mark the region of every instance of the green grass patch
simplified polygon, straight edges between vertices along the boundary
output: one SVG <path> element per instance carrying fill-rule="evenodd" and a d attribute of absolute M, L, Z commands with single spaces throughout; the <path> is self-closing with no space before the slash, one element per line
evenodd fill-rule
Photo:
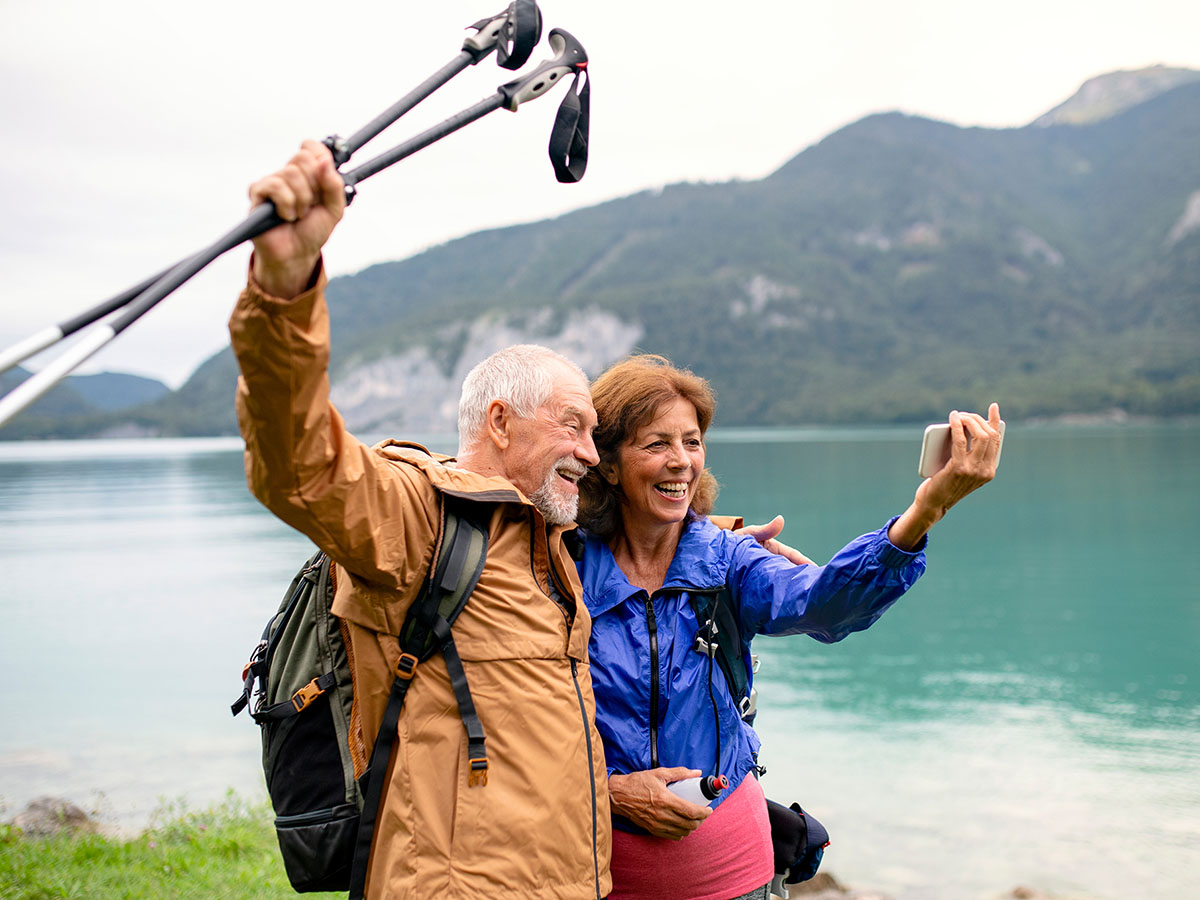
<path fill-rule="evenodd" d="M 130 840 L 89 833 L 66 834 L 44 838 L 27 836 L 12 826 L 0 825 L 0 898 L 11 900 L 157 900 L 164 898 L 187 900 L 295 898 L 284 871 L 274 833 L 269 805 L 251 805 L 231 793 L 224 802 L 204 812 L 191 812 L 181 803 L 167 804 L 155 812 L 148 830 Z M 314 899 L 344 897 L 344 893 L 306 894 Z"/>

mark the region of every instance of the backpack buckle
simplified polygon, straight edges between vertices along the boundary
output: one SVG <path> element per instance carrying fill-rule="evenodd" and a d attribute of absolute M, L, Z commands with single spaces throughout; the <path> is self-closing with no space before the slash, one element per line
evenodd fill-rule
<path fill-rule="evenodd" d="M 395 667 L 395 673 L 397 677 L 410 681 L 420 660 L 413 654 L 402 652 Z"/>
<path fill-rule="evenodd" d="M 693 645 L 693 650 L 710 658 L 715 658 L 717 651 L 717 645 L 706 640 L 702 636 L 698 634 L 695 639 Z"/>
<path fill-rule="evenodd" d="M 697 652 L 712 659 L 716 657 L 719 651 L 719 645 L 716 639 L 718 628 L 713 620 L 709 619 L 706 623 L 702 624 L 695 637 L 692 649 Z"/>
<path fill-rule="evenodd" d="M 256 645 L 242 671 L 242 678 L 243 683 L 251 673 L 258 675 L 265 657 L 269 644 L 267 640 L 263 639 Z"/>
<path fill-rule="evenodd" d="M 477 785 L 486 786 L 488 782 L 488 760 L 484 757 L 482 758 L 473 758 L 469 760 L 470 769 L 468 782 L 468 786 L 475 786 Z"/>
<path fill-rule="evenodd" d="M 314 679 L 294 693 L 291 698 L 291 703 L 297 713 L 302 712 L 325 692 L 317 685 L 317 679 Z"/>

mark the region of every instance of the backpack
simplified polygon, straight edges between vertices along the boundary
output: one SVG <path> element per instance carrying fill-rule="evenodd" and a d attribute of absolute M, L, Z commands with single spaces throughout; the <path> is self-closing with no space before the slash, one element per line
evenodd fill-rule
<path fill-rule="evenodd" d="M 234 716 L 253 704 L 250 715 L 261 728 L 264 773 L 274 812 L 276 833 L 290 883 L 297 892 L 350 891 L 350 900 L 362 898 L 373 831 L 400 712 L 416 666 L 440 651 L 445 659 L 468 738 L 471 785 L 487 783 L 485 740 L 450 629 L 478 582 L 487 552 L 490 504 L 443 496 L 441 529 L 434 562 L 398 636 L 402 652 L 388 703 L 366 770 L 358 780 L 348 738 L 353 698 L 345 625 L 331 612 L 337 569 L 321 550 L 308 559 L 293 579 L 275 615 L 268 622 L 243 672 L 243 691 L 231 707 Z"/>
<path fill-rule="evenodd" d="M 750 675 L 757 670 L 757 657 L 753 656 L 749 668 L 743 658 L 739 624 L 734 611 L 731 588 L 726 584 L 708 591 L 689 591 L 689 598 L 700 627 L 693 648 L 717 663 L 723 674 L 743 720 L 752 725 L 756 714 L 756 693 L 750 682 Z M 772 839 L 775 874 L 772 884 L 772 894 L 788 898 L 787 885 L 809 880 L 815 876 L 829 841 L 828 833 L 821 823 L 794 802 L 789 807 L 767 798 L 768 814 Z"/>
<path fill-rule="evenodd" d="M 689 590 L 689 599 L 700 627 L 693 649 L 715 660 L 721 669 L 742 719 L 752 726 L 756 713 L 756 692 L 750 682 L 750 672 L 743 659 L 739 625 L 733 610 L 732 591 L 726 583 L 715 590 Z M 757 656 L 752 656 L 753 671 L 757 671 Z"/>

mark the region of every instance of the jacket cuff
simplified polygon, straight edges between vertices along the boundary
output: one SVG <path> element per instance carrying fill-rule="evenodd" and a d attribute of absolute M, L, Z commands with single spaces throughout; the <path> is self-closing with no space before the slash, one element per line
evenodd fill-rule
<path fill-rule="evenodd" d="M 253 256 L 250 261 L 247 278 L 247 285 L 239 299 L 240 303 L 254 307 L 273 315 L 284 315 L 298 321 L 310 321 L 315 300 L 323 291 L 328 281 L 324 268 L 322 255 L 315 267 L 304 292 L 291 299 L 280 298 L 266 291 L 258 284 L 253 275 Z"/>
<path fill-rule="evenodd" d="M 893 568 L 901 568 L 908 565 L 919 556 L 923 554 L 928 544 L 928 534 L 922 536 L 920 543 L 913 551 L 902 550 L 894 545 L 887 536 L 891 527 L 900 516 L 894 516 L 887 523 L 880 532 L 880 540 L 877 545 L 875 555 L 878 560 L 883 566 Z"/>

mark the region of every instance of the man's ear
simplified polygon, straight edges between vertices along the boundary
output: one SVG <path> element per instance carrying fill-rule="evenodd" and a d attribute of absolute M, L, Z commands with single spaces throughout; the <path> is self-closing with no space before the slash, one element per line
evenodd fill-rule
<path fill-rule="evenodd" d="M 504 401 L 498 399 L 492 401 L 488 406 L 486 418 L 486 432 L 489 439 L 494 446 L 501 450 L 506 450 L 511 442 L 512 436 L 513 413 Z"/>

